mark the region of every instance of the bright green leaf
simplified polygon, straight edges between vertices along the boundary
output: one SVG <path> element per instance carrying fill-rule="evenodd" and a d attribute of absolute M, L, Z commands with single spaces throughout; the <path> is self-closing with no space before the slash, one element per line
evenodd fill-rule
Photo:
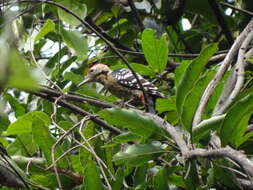
<path fill-rule="evenodd" d="M 167 37 L 163 36 L 159 39 L 156 39 L 155 35 L 155 31 L 150 29 L 146 29 L 143 31 L 142 38 L 142 46 L 145 57 L 149 65 L 153 68 L 155 72 L 159 72 L 159 73 L 163 72 L 166 66 L 168 58 L 168 47 L 167 43 L 166 38 Z"/>
<path fill-rule="evenodd" d="M 84 78 L 80 75 L 76 74 L 72 72 L 66 72 L 64 75 L 64 79 L 70 81 L 71 81 L 75 84 L 78 84 L 83 81 Z"/>
<path fill-rule="evenodd" d="M 47 34 L 51 32 L 54 32 L 55 30 L 55 23 L 50 19 L 48 19 L 41 29 L 40 30 L 40 31 L 35 38 L 35 42 L 39 41 L 39 40 L 45 36 Z"/>
<path fill-rule="evenodd" d="M 8 101 L 15 113 L 15 116 L 18 117 L 24 115 L 26 111 L 26 109 L 24 105 L 18 102 L 19 101 L 15 99 L 12 95 L 7 93 L 8 94 L 4 94 L 4 98 Z"/>
<path fill-rule="evenodd" d="M 60 32 L 64 42 L 65 42 L 68 47 L 74 50 L 78 57 L 78 61 L 83 60 L 87 58 L 88 46 L 87 40 L 79 31 L 75 30 L 69 30 L 61 29 L 61 31 Z"/>
<path fill-rule="evenodd" d="M 63 0 L 58 0 L 60 4 L 61 4 L 65 7 L 70 10 L 74 13 L 78 15 L 81 19 L 84 19 L 86 16 L 87 12 L 87 8 L 85 4 L 79 1 Z M 81 22 L 76 18 L 62 9 L 60 8 L 58 8 L 58 14 L 60 18 L 60 19 L 69 24 L 72 26 L 76 26 L 81 24 Z"/>
<path fill-rule="evenodd" d="M 185 71 L 179 84 L 177 89 L 176 102 L 177 110 L 179 115 L 181 115 L 183 107 L 183 106 L 186 96 L 192 89 L 196 84 L 196 83 L 201 75 L 205 69 L 205 67 L 210 57 L 216 52 L 218 48 L 218 44 L 212 44 L 208 46 L 201 52 L 200 56 L 193 60 L 188 66 L 185 70 Z"/>
<path fill-rule="evenodd" d="M 246 129 L 248 125 L 248 121 L 250 117 L 253 112 L 253 95 L 249 93 L 249 95 L 236 102 L 227 113 L 223 123 L 222 122 L 220 133 L 221 140 L 224 145 L 225 145 L 229 142 L 236 146 L 238 146 L 242 143 L 243 143 L 242 139 Z"/>
<path fill-rule="evenodd" d="M 100 112 L 99 115 L 112 125 L 116 125 L 122 127 L 127 128 L 133 133 L 146 138 L 149 137 L 155 132 L 159 134 L 160 130 L 160 129 L 152 119 L 148 117 L 143 116 L 132 110 L 123 109 L 117 108 L 109 108 L 111 109 L 106 109 Z"/>
<path fill-rule="evenodd" d="M 97 167 L 97 165 L 94 161 L 90 160 L 87 164 L 84 172 L 85 180 L 85 189 L 88 190 L 104 190 L 100 177 L 100 175 L 99 171 Z"/>
<path fill-rule="evenodd" d="M 209 72 L 199 78 L 199 79 L 188 93 L 187 95 L 186 93 L 184 100 L 182 113 L 181 113 L 180 117 L 182 124 L 183 127 L 189 131 L 191 131 L 192 123 L 193 118 L 195 114 L 195 112 L 199 104 L 199 102 L 204 91 L 206 87 L 215 74 L 217 72 L 210 70 Z"/>
<path fill-rule="evenodd" d="M 134 134 L 130 132 L 126 132 L 126 133 L 121 134 L 113 138 L 113 141 L 115 141 L 119 143 L 124 143 L 133 141 L 137 141 L 141 139 L 142 139 L 141 136 Z"/>
<path fill-rule="evenodd" d="M 33 119 L 36 117 L 40 118 L 43 122 L 45 126 L 49 126 L 50 125 L 50 121 L 48 116 L 44 113 L 39 111 L 33 111 L 35 112 L 30 112 L 24 115 L 14 122 L 9 125 L 7 131 L 3 134 L 6 135 L 15 135 L 19 134 L 32 132 L 32 127 Z"/>
<path fill-rule="evenodd" d="M 168 181 L 168 173 L 166 168 L 161 168 L 158 172 L 154 177 L 154 186 L 156 190 L 169 190 Z"/>
<path fill-rule="evenodd" d="M 37 82 L 31 74 L 30 70 L 28 69 L 26 60 L 19 55 L 17 51 L 13 50 L 10 53 L 9 59 L 10 63 L 10 74 L 8 82 L 8 85 L 13 88 L 17 88 L 25 90 L 34 90 L 38 88 Z"/>
<path fill-rule="evenodd" d="M 34 139 L 34 140 L 39 147 L 40 147 L 44 154 L 48 164 L 51 164 L 52 162 L 52 155 L 51 157 L 52 146 L 55 144 L 56 140 L 51 134 L 47 125 L 45 125 L 45 123 L 40 117 L 34 116 L 32 124 L 32 132 Z M 65 156 L 64 158 L 60 159 L 57 163 L 58 166 L 63 168 L 67 168 L 68 164 L 68 163 Z M 58 145 L 55 150 L 55 161 L 63 152 Z"/>
<path fill-rule="evenodd" d="M 118 152 L 115 156 L 114 154 L 113 161 L 117 164 L 122 164 L 134 166 L 138 166 L 142 165 L 148 161 L 158 157 L 159 156 L 166 151 L 159 146 L 157 146 L 150 144 L 134 144 L 136 145 L 131 145 L 127 147 L 127 149 L 123 152 Z"/>

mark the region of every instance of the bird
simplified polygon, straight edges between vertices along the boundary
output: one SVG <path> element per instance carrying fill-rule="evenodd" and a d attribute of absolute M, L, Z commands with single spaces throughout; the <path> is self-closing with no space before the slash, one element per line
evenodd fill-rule
<path fill-rule="evenodd" d="M 141 88 L 131 70 L 126 68 L 122 68 L 114 70 L 112 70 L 105 64 L 101 63 L 97 63 L 89 68 L 88 73 L 84 80 L 77 86 L 79 87 L 90 82 L 97 82 L 105 86 L 105 87 L 110 93 L 123 100 L 123 101 L 127 101 L 136 105 L 147 105 L 149 113 L 155 113 L 155 98 L 165 98 L 165 95 L 159 91 L 157 87 L 153 84 L 141 76 L 140 74 L 136 73 L 140 82 L 142 85 L 144 90 L 147 97 L 147 103 L 145 100 L 143 92 Z"/>

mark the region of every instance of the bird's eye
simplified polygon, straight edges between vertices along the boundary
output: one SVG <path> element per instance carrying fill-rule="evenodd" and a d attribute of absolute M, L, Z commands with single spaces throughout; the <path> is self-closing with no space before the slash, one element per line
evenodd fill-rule
<path fill-rule="evenodd" d="M 94 69 L 92 69 L 91 68 L 90 73 L 94 72 Z"/>

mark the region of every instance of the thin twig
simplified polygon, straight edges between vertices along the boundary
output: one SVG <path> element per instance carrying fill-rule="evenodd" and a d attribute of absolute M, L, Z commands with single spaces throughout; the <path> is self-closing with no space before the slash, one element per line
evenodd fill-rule
<path fill-rule="evenodd" d="M 230 31 L 225 20 L 221 11 L 220 12 L 219 4 L 215 1 L 217 0 L 208 0 L 209 4 L 213 11 L 220 26 L 229 44 L 232 45 L 234 40 L 233 39 L 232 33 Z"/>
<path fill-rule="evenodd" d="M 133 0 L 128 0 L 128 2 L 132 10 L 134 16 L 141 31 L 145 30 L 144 29 L 143 23 L 141 19 L 140 15 L 136 8 L 134 3 Z"/>
<path fill-rule="evenodd" d="M 236 7 L 228 3 L 222 2 L 220 2 L 218 3 L 224 6 L 228 7 L 234 10 L 241 12 L 250 16 L 253 16 L 253 13 L 244 9 Z"/>

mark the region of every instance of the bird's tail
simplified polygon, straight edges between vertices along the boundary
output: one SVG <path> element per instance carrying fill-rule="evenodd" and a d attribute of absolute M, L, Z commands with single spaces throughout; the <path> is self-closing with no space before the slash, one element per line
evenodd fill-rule
<path fill-rule="evenodd" d="M 156 113 L 155 106 L 155 102 L 156 98 L 153 96 L 148 96 L 147 99 L 148 102 L 147 103 L 148 112 L 151 113 L 155 114 Z"/>

